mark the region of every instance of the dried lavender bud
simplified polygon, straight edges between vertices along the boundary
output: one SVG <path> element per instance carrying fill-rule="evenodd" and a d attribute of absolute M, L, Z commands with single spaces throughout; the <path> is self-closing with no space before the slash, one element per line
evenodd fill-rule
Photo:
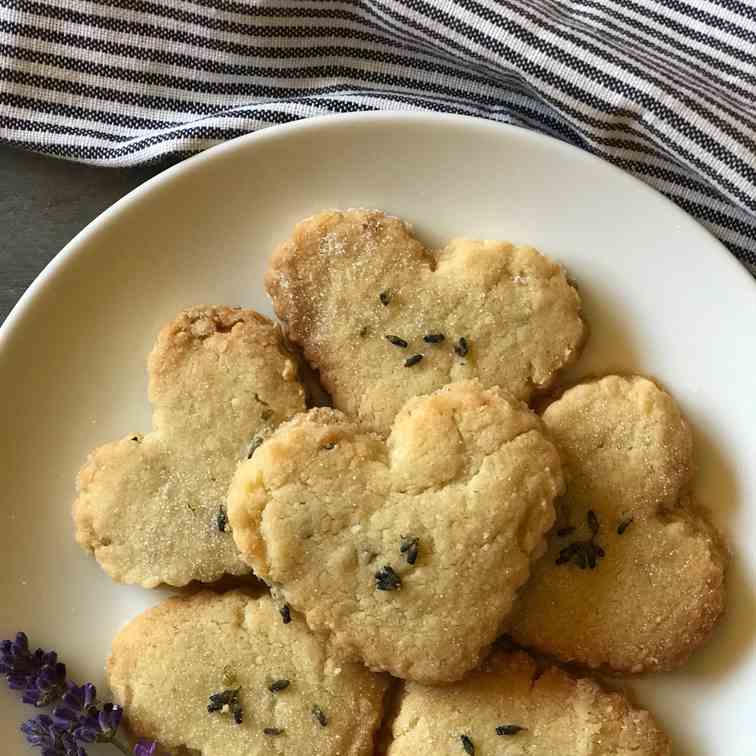
<path fill-rule="evenodd" d="M 467 339 L 464 337 L 460 337 L 454 347 L 454 350 L 457 355 L 461 357 L 465 357 L 469 351 L 469 347 Z"/>
<path fill-rule="evenodd" d="M 569 562 L 574 557 L 578 550 L 579 546 L 577 542 L 574 542 L 565 547 L 561 549 L 558 557 L 555 562 L 558 565 L 565 564 Z"/>
<path fill-rule="evenodd" d="M 282 735 L 285 731 L 284 729 L 268 727 L 263 729 L 263 733 L 267 736 L 278 736 Z"/>
<path fill-rule="evenodd" d="M 311 710 L 314 717 L 319 723 L 322 727 L 326 727 L 328 723 L 328 719 L 322 710 L 318 705 L 313 705 L 312 710 Z"/>
<path fill-rule="evenodd" d="M 397 346 L 401 348 L 405 348 L 408 346 L 408 342 L 400 337 L 395 335 L 386 335 L 385 337 L 387 341 L 393 345 Z"/>
<path fill-rule="evenodd" d="M 433 334 L 428 334 L 423 337 L 423 341 L 427 343 L 439 343 L 444 342 L 445 338 L 444 334 L 440 333 L 431 333 Z"/>
<path fill-rule="evenodd" d="M 408 564 L 414 565 L 418 557 L 419 541 L 418 537 L 408 536 L 401 536 L 400 549 L 400 553 L 405 554 Z"/>
<path fill-rule="evenodd" d="M 227 513 L 225 507 L 221 505 L 217 514 L 216 518 L 216 522 L 217 528 L 220 532 L 224 533 L 228 532 L 227 530 L 228 522 Z"/>
<path fill-rule="evenodd" d="M 374 575 L 377 589 L 383 591 L 391 591 L 401 589 L 401 578 L 393 569 L 390 565 L 385 565 Z"/>
<path fill-rule="evenodd" d="M 218 693 L 214 693 L 209 696 L 207 708 L 208 712 L 213 713 L 221 710 L 223 706 L 229 703 L 230 697 L 235 691 L 229 690 Z"/>
<path fill-rule="evenodd" d="M 471 739 L 466 735 L 461 735 L 460 738 L 464 751 L 471 756 L 474 756 L 475 752 L 475 747 Z"/>
<path fill-rule="evenodd" d="M 592 539 L 588 541 L 576 541 L 561 549 L 559 555 L 555 561 L 556 566 L 566 564 L 572 561 L 581 569 L 595 569 L 599 559 L 605 557 L 605 550 L 599 545 L 594 543 Z"/>
<path fill-rule="evenodd" d="M 605 551 L 601 546 L 595 543 L 595 539 L 600 529 L 599 520 L 594 510 L 587 510 L 586 521 L 591 534 L 589 539 L 576 541 L 561 549 L 554 564 L 560 565 L 572 562 L 580 569 L 596 569 L 599 559 L 605 557 Z M 571 527 L 566 527 L 557 531 L 558 536 L 567 535 L 575 530 Z"/>
<path fill-rule="evenodd" d="M 424 354 L 415 354 L 405 360 L 404 365 L 406 367 L 411 367 L 417 364 L 423 360 Z"/>
<path fill-rule="evenodd" d="M 226 690 L 210 695 L 207 711 L 211 713 L 227 711 L 231 713 L 236 724 L 241 724 L 243 720 L 243 710 L 240 704 L 239 697 L 240 688 Z"/>
<path fill-rule="evenodd" d="M 383 306 L 387 306 L 390 302 L 392 297 L 390 290 L 385 290 L 379 293 L 379 299 Z"/>
<path fill-rule="evenodd" d="M 254 453 L 262 444 L 264 440 L 261 436 L 255 436 L 250 443 L 247 455 L 247 459 L 251 459 Z"/>
<path fill-rule="evenodd" d="M 522 726 L 513 724 L 509 724 L 507 725 L 500 725 L 495 728 L 496 734 L 499 736 L 513 736 L 521 732 L 526 730 L 526 728 Z"/>
<path fill-rule="evenodd" d="M 279 610 L 281 616 L 284 624 L 289 624 L 291 621 L 290 608 L 288 604 L 284 604 Z"/>
<path fill-rule="evenodd" d="M 286 679 L 280 679 L 276 680 L 269 685 L 269 691 L 274 693 L 284 690 L 289 687 L 290 681 Z"/>
<path fill-rule="evenodd" d="M 628 517 L 620 522 L 617 527 L 617 535 L 623 535 L 627 529 L 632 523 L 634 518 L 632 517 Z"/>

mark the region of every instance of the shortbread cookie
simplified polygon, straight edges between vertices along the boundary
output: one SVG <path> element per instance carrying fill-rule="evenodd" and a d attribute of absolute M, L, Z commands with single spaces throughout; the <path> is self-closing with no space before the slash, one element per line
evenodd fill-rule
<path fill-rule="evenodd" d="M 303 612 L 312 629 L 330 633 L 333 644 L 348 659 L 362 659 L 371 669 L 386 670 L 399 677 L 431 682 L 456 680 L 479 662 L 510 610 L 516 591 L 527 578 L 531 559 L 543 549 L 544 535 L 554 520 L 553 500 L 563 487 L 557 451 L 544 436 L 539 418 L 498 388 L 484 389 L 476 382 L 462 382 L 409 401 L 397 417 L 387 442 L 335 410 L 321 408 L 299 415 L 279 428 L 237 472 L 229 493 L 229 515 L 238 547 L 257 575 L 279 590 L 292 607 Z"/>
<path fill-rule="evenodd" d="M 73 509 L 77 541 L 94 555 L 106 572 L 117 581 L 154 587 L 161 583 L 180 586 L 194 580 L 211 582 L 225 573 L 242 574 L 249 570 L 239 557 L 225 519 L 225 497 L 236 464 L 278 424 L 304 408 L 304 392 L 297 378 L 296 362 L 284 349 L 276 326 L 255 311 L 224 307 L 199 307 L 183 312 L 162 330 L 148 361 L 150 401 L 154 404 L 153 431 L 145 435 L 135 434 L 93 450 L 78 477 L 78 496 Z"/>
<path fill-rule="evenodd" d="M 157 740 L 162 747 L 173 750 L 184 747 L 201 756 L 252 756 L 278 754 L 305 756 L 372 756 L 373 736 L 379 725 L 387 680 L 366 670 L 362 665 L 337 663 L 329 657 L 324 641 L 311 633 L 302 619 L 293 613 L 286 624 L 271 597 L 252 598 L 238 591 L 220 595 L 204 592 L 187 599 L 173 598 L 133 619 L 116 637 L 106 671 L 117 702 L 127 711 L 129 725 L 137 736 Z"/>
<path fill-rule="evenodd" d="M 670 669 L 683 663 L 692 651 L 708 637 L 724 606 L 724 576 L 726 555 L 715 532 L 691 504 L 687 491 L 692 471 L 692 440 L 690 430 L 673 399 L 646 378 L 613 376 L 572 388 L 545 410 L 544 421 L 563 459 L 567 488 L 546 557 L 534 567 L 532 579 L 522 593 L 510 632 L 519 643 L 564 660 L 623 673 Z"/>
<path fill-rule="evenodd" d="M 576 359 L 584 338 L 580 299 L 561 267 L 531 248 L 506 242 L 453 240 L 440 252 L 427 251 L 403 222 L 375 210 L 327 211 L 300 223 L 275 253 L 265 283 L 289 339 L 301 347 L 308 362 L 319 370 L 322 383 L 330 393 L 335 407 L 358 419 L 369 428 L 386 435 L 397 412 L 408 398 L 429 393 L 450 382 L 478 378 L 484 386 L 500 385 L 524 401 L 536 390 L 549 385 L 559 370 Z"/>
<path fill-rule="evenodd" d="M 554 666 L 539 674 L 534 661 L 522 652 L 508 653 L 496 652 L 485 664 L 483 669 L 450 686 L 430 687 L 408 682 L 393 728 L 393 741 L 388 749 L 388 756 L 463 756 L 467 754 L 479 756 L 669 756 L 671 749 L 668 741 L 648 712 L 632 708 L 622 695 L 604 691 L 591 679 L 575 679 Z"/>

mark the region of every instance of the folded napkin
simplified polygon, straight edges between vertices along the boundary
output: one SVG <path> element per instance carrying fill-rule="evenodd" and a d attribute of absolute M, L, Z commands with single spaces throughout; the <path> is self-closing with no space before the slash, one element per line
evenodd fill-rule
<path fill-rule="evenodd" d="M 8 143 L 68 159 L 120 167 L 167 156 L 183 156 L 258 128 L 319 114 L 374 110 L 431 110 L 475 115 L 534 129 L 579 146 L 610 161 L 657 188 L 710 229 L 756 274 L 756 6 L 744 0 L 166 0 L 0 0 L 0 138 Z"/>

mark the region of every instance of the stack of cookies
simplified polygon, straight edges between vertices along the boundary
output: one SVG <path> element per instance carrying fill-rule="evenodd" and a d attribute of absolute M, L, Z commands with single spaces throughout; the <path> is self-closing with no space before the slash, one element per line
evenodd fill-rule
<path fill-rule="evenodd" d="M 726 552 L 694 498 L 691 431 L 671 396 L 645 377 L 612 375 L 557 391 L 558 375 L 578 358 L 587 333 L 579 295 L 562 268 L 530 247 L 487 241 L 454 240 L 441 251 L 426 250 L 401 220 L 373 211 L 326 212 L 302 222 L 274 254 L 265 283 L 281 327 L 249 309 L 204 306 L 188 310 L 163 329 L 148 362 L 154 429 L 96 449 L 80 472 L 74 514 L 77 540 L 114 580 L 145 586 L 184 586 L 236 575 L 237 588 L 170 599 L 133 620 L 115 639 L 108 665 L 110 684 L 136 735 L 158 740 L 169 753 L 189 749 L 206 756 L 306 755 L 663 756 L 671 746 L 652 716 L 600 687 L 589 671 L 620 675 L 675 669 L 706 640 L 723 610 Z M 317 375 L 332 405 L 312 407 L 301 365 Z M 578 677 L 561 669 L 560 662 L 584 671 Z M 538 399 L 540 416 L 528 408 Z"/>

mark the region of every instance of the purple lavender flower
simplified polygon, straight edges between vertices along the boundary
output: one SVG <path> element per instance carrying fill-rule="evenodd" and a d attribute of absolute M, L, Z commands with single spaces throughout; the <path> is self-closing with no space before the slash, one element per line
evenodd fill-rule
<path fill-rule="evenodd" d="M 52 710 L 52 718 L 56 725 L 62 729 L 74 729 L 83 717 L 97 714 L 96 695 L 96 688 L 91 682 L 79 687 L 69 682 L 69 687 L 62 699 L 62 705 Z"/>
<path fill-rule="evenodd" d="M 48 748 L 56 748 L 60 733 L 50 716 L 42 714 L 35 718 L 25 721 L 20 728 L 27 740 L 33 747 Z"/>
<path fill-rule="evenodd" d="M 64 664 L 57 662 L 53 664 L 47 664 L 43 666 L 35 678 L 29 680 L 22 697 L 23 702 L 39 707 L 48 706 L 60 699 L 67 689 L 66 680 L 66 668 Z"/>
<path fill-rule="evenodd" d="M 52 718 L 44 714 L 29 720 L 22 724 L 20 729 L 31 746 L 42 750 L 42 756 L 88 756 L 82 746 L 77 745 L 73 736 L 69 733 L 58 728 Z"/>
<path fill-rule="evenodd" d="M 134 756 L 155 756 L 157 744 L 153 741 L 139 741 L 134 747 L 133 752 Z"/>
<path fill-rule="evenodd" d="M 79 687 L 69 683 L 69 687 L 62 700 L 62 705 L 52 710 L 52 718 L 55 724 L 60 728 L 71 732 L 76 739 L 83 742 L 110 742 L 114 737 L 120 724 L 123 713 L 122 708 L 111 703 L 104 704 L 101 709 L 97 706 L 95 685 L 88 683 Z"/>
<path fill-rule="evenodd" d="M 121 721 L 123 712 L 122 707 L 109 703 L 105 703 L 101 710 L 96 710 L 91 714 L 82 716 L 79 720 L 78 726 L 73 729 L 73 733 L 77 740 L 84 742 L 111 742 L 117 731 Z"/>
<path fill-rule="evenodd" d="M 96 708 L 96 699 L 97 695 L 96 688 L 92 683 L 86 683 L 82 686 L 70 685 L 62 700 L 64 705 L 72 709 L 83 712 L 88 713 L 94 708 Z"/>
<path fill-rule="evenodd" d="M 0 673 L 6 676 L 10 689 L 24 690 L 33 685 L 43 666 L 54 666 L 57 662 L 57 655 L 54 651 L 48 652 L 38 648 L 34 653 L 30 653 L 27 636 L 19 631 L 14 641 L 5 640 L 0 643 Z"/>

